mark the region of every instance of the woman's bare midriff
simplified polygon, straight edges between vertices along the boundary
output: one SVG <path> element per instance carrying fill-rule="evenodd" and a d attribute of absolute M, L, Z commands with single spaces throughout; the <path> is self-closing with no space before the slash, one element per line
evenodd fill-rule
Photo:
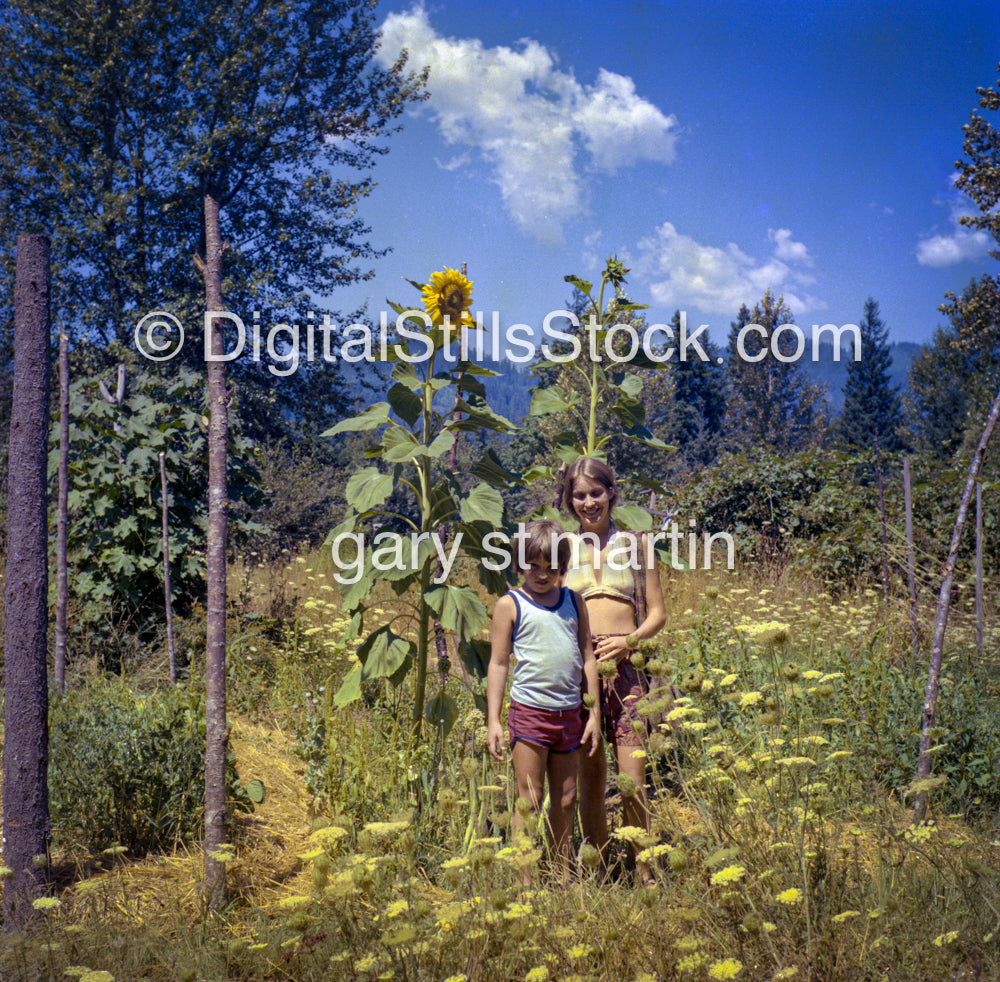
<path fill-rule="evenodd" d="M 593 595 L 586 600 L 591 632 L 595 634 L 630 634 L 636 630 L 635 612 L 631 603 L 611 596 Z"/>

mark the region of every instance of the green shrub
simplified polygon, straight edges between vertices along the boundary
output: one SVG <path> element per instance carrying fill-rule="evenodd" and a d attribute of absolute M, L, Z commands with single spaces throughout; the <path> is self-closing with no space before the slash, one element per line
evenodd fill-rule
<path fill-rule="evenodd" d="M 119 844 L 135 855 L 168 847 L 199 837 L 202 831 L 204 786 L 204 708 L 200 696 L 184 689 L 171 689 L 140 696 L 118 681 L 98 681 L 81 690 L 54 699 L 51 705 L 49 767 L 50 810 L 55 837 L 62 845 L 82 846 L 97 851 Z M 228 793 L 235 809 L 253 809 L 240 785 L 232 754 L 227 767 Z"/>
<path fill-rule="evenodd" d="M 983 671 L 969 671 L 965 659 L 952 657 L 943 664 L 933 744 L 936 748 L 932 771 L 949 779 L 938 795 L 949 810 L 982 815 L 995 812 L 1000 805 L 1000 789 L 995 778 L 1000 771 L 1000 691 L 983 666 Z M 860 659 L 843 658 L 840 665 L 846 680 L 839 709 L 854 720 L 855 738 L 876 779 L 888 788 L 904 788 L 916 773 L 926 676 L 919 672 L 915 677 L 886 662 L 877 651 L 865 653 Z"/>

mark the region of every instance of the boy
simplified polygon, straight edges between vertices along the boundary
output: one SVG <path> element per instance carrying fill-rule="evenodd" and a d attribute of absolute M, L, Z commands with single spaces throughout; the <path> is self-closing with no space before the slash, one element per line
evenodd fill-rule
<path fill-rule="evenodd" d="M 547 775 L 550 795 L 549 832 L 553 853 L 566 871 L 569 867 L 573 818 L 581 746 L 591 755 L 600 748 L 600 729 L 597 669 L 592 647 L 586 607 L 577 593 L 559 585 L 570 561 L 570 541 L 559 524 L 548 520 L 527 523 L 517 561 L 522 573 L 522 587 L 505 595 L 496 605 L 491 628 L 491 655 L 487 678 L 488 718 L 488 746 L 493 757 L 503 761 L 504 733 L 500 717 L 512 650 L 515 658 L 508 723 L 509 738 L 519 797 L 527 801 L 533 814 L 539 810 Z M 585 679 L 590 704 L 589 711 L 582 708 L 581 683 Z M 513 820 L 515 829 L 523 827 L 525 819 L 518 810 Z"/>

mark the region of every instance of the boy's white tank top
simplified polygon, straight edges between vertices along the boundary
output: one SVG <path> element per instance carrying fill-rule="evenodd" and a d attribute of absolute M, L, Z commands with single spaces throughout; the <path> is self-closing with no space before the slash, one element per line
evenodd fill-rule
<path fill-rule="evenodd" d="M 579 618 L 572 592 L 562 586 L 559 599 L 554 608 L 543 607 L 518 589 L 511 592 L 517 611 L 513 636 L 513 655 L 515 659 L 511 698 L 521 704 L 541 709 L 562 710 L 575 708 L 581 705 L 582 661 L 578 637 Z"/>

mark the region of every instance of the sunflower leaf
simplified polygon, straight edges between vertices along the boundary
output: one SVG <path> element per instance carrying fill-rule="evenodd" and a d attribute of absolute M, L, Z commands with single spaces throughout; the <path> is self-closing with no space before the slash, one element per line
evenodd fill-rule
<path fill-rule="evenodd" d="M 321 436 L 333 436 L 345 432 L 371 431 L 376 429 L 388 422 L 390 406 L 386 401 L 373 404 L 356 416 L 341 421 L 331 428 L 322 433 Z"/>

